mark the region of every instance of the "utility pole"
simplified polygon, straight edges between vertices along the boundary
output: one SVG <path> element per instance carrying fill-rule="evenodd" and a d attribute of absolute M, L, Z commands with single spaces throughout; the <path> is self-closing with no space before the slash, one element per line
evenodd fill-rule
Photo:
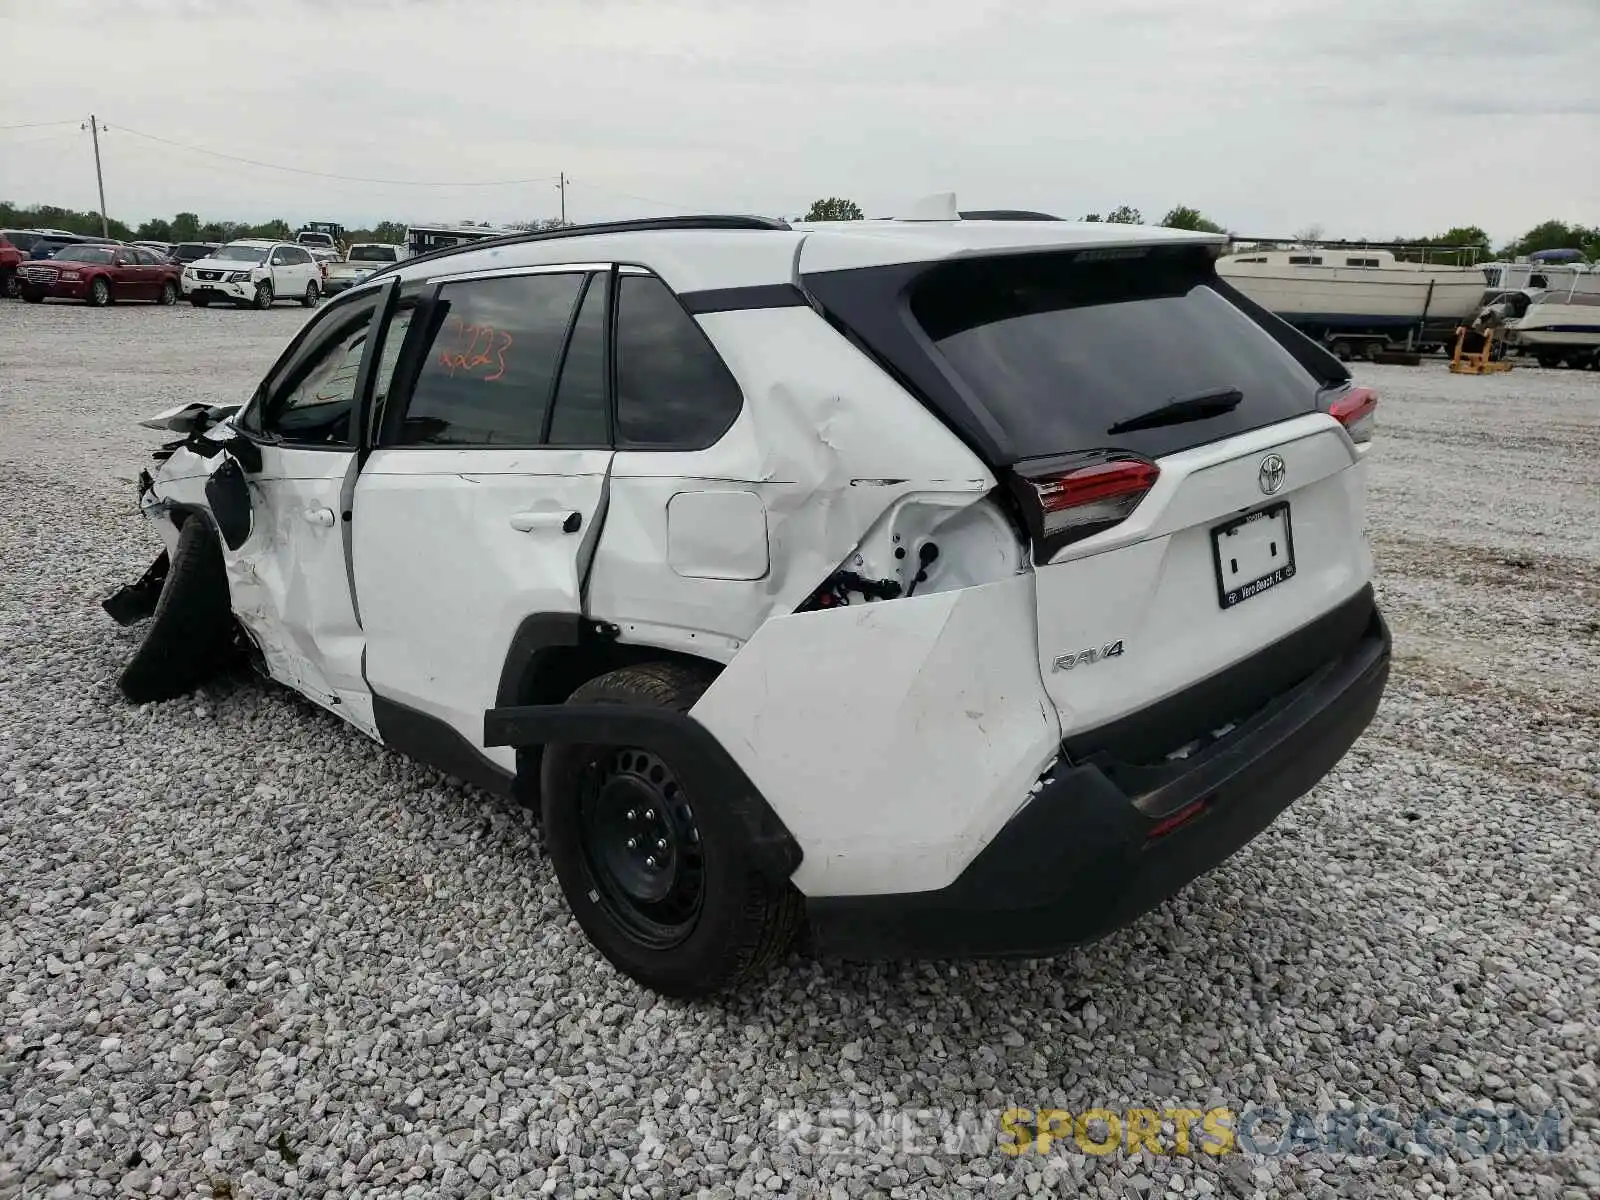
<path fill-rule="evenodd" d="M 558 190 L 560 193 L 560 222 L 564 227 L 566 223 L 566 187 L 568 182 L 565 178 L 564 171 L 559 174 L 558 181 Z"/>
<path fill-rule="evenodd" d="M 98 134 L 100 127 L 94 114 L 91 113 L 88 124 L 92 137 L 94 151 L 99 199 L 99 204 L 102 227 L 102 236 L 109 238 L 109 227 L 105 201 L 101 160 L 98 142 Z"/>

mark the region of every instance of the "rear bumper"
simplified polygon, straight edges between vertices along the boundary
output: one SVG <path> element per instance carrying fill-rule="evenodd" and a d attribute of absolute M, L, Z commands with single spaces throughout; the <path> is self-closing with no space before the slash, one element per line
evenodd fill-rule
<path fill-rule="evenodd" d="M 1099 938 L 1155 906 L 1241 848 L 1327 773 L 1366 728 L 1378 707 L 1389 673 L 1391 636 L 1367 589 L 1361 597 L 1370 614 L 1362 632 L 1345 653 L 1294 686 L 1211 747 L 1175 763 L 1132 767 L 1101 752 L 1089 763 L 1064 755 L 1034 795 L 948 887 L 926 892 L 808 898 L 808 911 L 818 950 L 851 958 L 934 958 L 1044 956 Z M 1271 646 L 1260 657 L 1270 662 Z"/>

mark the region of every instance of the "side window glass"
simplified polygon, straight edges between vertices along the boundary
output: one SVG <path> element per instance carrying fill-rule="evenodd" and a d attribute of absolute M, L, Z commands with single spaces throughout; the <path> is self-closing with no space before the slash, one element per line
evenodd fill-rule
<path fill-rule="evenodd" d="M 662 281 L 652 276 L 626 275 L 620 277 L 616 320 L 617 388 L 617 446 L 621 448 L 700 449 L 712 444 L 733 424 L 742 405 L 742 395 L 736 382 L 699 327 Z"/>
<path fill-rule="evenodd" d="M 478 279 L 443 286 L 430 344 L 425 353 L 395 445 L 532 446 L 540 443 L 561 350 L 584 277 L 576 272 Z"/>
<path fill-rule="evenodd" d="M 582 301 L 564 359 L 550 427 L 549 443 L 558 446 L 609 446 L 607 422 L 605 328 L 610 275 L 606 273 L 592 276 Z"/>
<path fill-rule="evenodd" d="M 265 432 L 299 444 L 352 445 L 350 422 L 358 371 L 375 305 L 370 301 L 341 314 L 301 365 L 269 401 L 269 414 L 263 424 Z"/>

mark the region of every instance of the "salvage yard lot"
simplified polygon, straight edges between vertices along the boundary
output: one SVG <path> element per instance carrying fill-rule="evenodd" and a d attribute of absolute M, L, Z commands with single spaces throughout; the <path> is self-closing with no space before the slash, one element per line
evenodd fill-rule
<path fill-rule="evenodd" d="M 723 1005 L 679 1005 L 642 992 L 599 960 L 570 919 L 528 816 L 381 748 L 287 691 L 250 678 L 222 681 L 183 701 L 137 709 L 120 700 L 113 677 L 140 634 L 111 624 L 97 601 L 146 567 L 158 543 L 136 514 L 134 478 L 162 436 L 135 422 L 178 402 L 243 400 L 307 313 L 0 306 L 0 1101 L 0 1197 L 86 1194 L 428 1196 L 472 1193 L 802 1195 L 1154 1194 L 1305 1195 L 1420 1193 L 1595 1195 L 1600 1184 L 1600 688 L 1600 373 L 1529 369 L 1474 380 L 1425 367 L 1360 369 L 1381 394 L 1369 524 L 1397 658 L 1375 724 L 1338 769 L 1243 852 L 1170 903 L 1103 942 L 1052 962 L 860 967 L 797 957 L 768 982 Z M 1002 1155 L 993 1141 L 907 1155 L 875 1139 L 853 1153 L 821 1157 L 787 1137 L 782 1114 L 920 1109 L 997 1114 L 1008 1108 L 1273 1108 L 1322 1113 L 1342 1099 L 1411 1113 L 1501 1104 L 1566 1113 L 1564 1152 L 1516 1157 L 1088 1155 L 1066 1140 L 1049 1157 Z"/>

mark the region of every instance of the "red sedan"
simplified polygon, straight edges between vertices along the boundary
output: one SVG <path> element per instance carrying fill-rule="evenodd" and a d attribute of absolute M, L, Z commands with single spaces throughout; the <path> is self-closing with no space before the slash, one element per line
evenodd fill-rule
<path fill-rule="evenodd" d="M 103 306 L 117 300 L 143 300 L 165 305 L 176 303 L 182 269 L 154 252 L 138 247 L 85 244 L 65 246 L 52 258 L 27 262 L 17 271 L 22 299 L 36 304 L 49 297 L 81 300 L 92 306 Z"/>

